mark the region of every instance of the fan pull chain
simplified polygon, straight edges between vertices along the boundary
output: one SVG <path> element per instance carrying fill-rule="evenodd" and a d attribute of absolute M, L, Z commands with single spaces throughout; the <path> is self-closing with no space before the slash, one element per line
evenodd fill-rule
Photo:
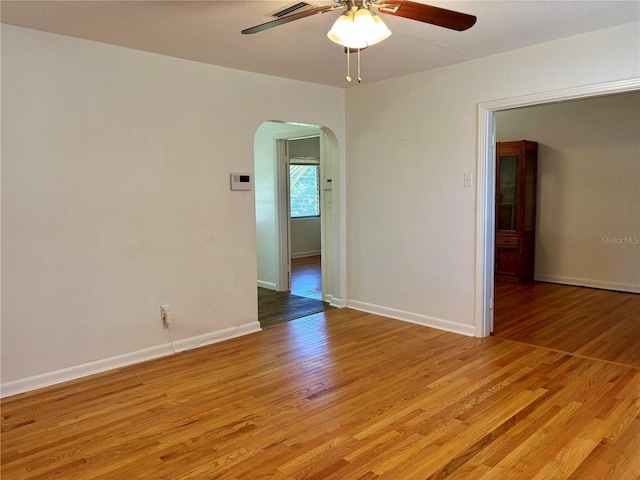
<path fill-rule="evenodd" d="M 355 49 L 348 48 L 346 46 L 344 50 L 347 57 L 347 74 L 345 78 L 347 82 L 351 82 L 352 78 L 350 75 L 350 54 L 357 52 L 357 79 L 358 83 L 362 83 L 361 70 L 361 59 L 360 55 L 361 49 L 359 48 Z"/>
<path fill-rule="evenodd" d="M 350 71 L 350 53 L 348 49 L 345 49 L 347 60 L 347 73 L 346 80 L 347 82 L 351 82 Z"/>

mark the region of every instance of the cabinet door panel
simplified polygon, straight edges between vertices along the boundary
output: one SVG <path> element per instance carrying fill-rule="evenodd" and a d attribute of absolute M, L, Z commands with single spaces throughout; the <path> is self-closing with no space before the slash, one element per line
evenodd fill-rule
<path fill-rule="evenodd" d="M 498 248 L 496 258 L 496 274 L 517 277 L 518 273 L 518 265 L 519 253 L 518 248 Z"/>
<path fill-rule="evenodd" d="M 498 230 L 516 230 L 516 222 L 517 218 L 516 211 L 516 202 L 518 197 L 517 186 L 517 171 L 518 155 L 510 155 L 508 156 L 500 156 L 498 160 L 497 195 L 498 212 L 497 213 L 497 226 Z"/>

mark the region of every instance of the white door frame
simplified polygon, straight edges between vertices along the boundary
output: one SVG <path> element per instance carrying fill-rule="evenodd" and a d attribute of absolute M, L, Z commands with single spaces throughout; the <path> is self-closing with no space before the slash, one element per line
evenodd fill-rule
<path fill-rule="evenodd" d="M 278 241 L 278 273 L 276 285 L 277 291 L 291 290 L 291 241 L 290 228 L 289 165 L 288 141 L 285 137 L 285 139 L 276 139 L 276 202 Z"/>
<path fill-rule="evenodd" d="M 494 263 L 495 239 L 494 231 L 495 173 L 495 112 L 505 110 L 548 103 L 579 99 L 640 90 L 640 78 L 574 88 L 483 103 L 478 105 L 478 137 L 477 181 L 476 243 L 476 282 L 475 336 L 480 337 L 489 336 L 493 329 Z"/>

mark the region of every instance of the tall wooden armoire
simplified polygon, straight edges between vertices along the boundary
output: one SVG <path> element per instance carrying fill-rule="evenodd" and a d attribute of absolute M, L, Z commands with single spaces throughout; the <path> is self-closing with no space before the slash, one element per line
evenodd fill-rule
<path fill-rule="evenodd" d="M 498 142 L 496 146 L 496 184 L 495 221 L 496 225 L 495 252 L 495 280 L 516 283 L 525 283 L 533 281 L 534 267 L 537 175 L 537 142 L 524 141 Z"/>

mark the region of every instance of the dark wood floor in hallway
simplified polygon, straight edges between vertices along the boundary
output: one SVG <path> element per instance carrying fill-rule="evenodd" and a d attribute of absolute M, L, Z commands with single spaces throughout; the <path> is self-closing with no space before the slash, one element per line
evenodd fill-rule
<path fill-rule="evenodd" d="M 327 303 L 322 301 L 322 285 L 321 256 L 314 256 L 292 259 L 292 279 L 290 292 L 278 292 L 258 287 L 258 319 L 262 328 L 267 328 L 287 321 L 334 308 Z"/>

